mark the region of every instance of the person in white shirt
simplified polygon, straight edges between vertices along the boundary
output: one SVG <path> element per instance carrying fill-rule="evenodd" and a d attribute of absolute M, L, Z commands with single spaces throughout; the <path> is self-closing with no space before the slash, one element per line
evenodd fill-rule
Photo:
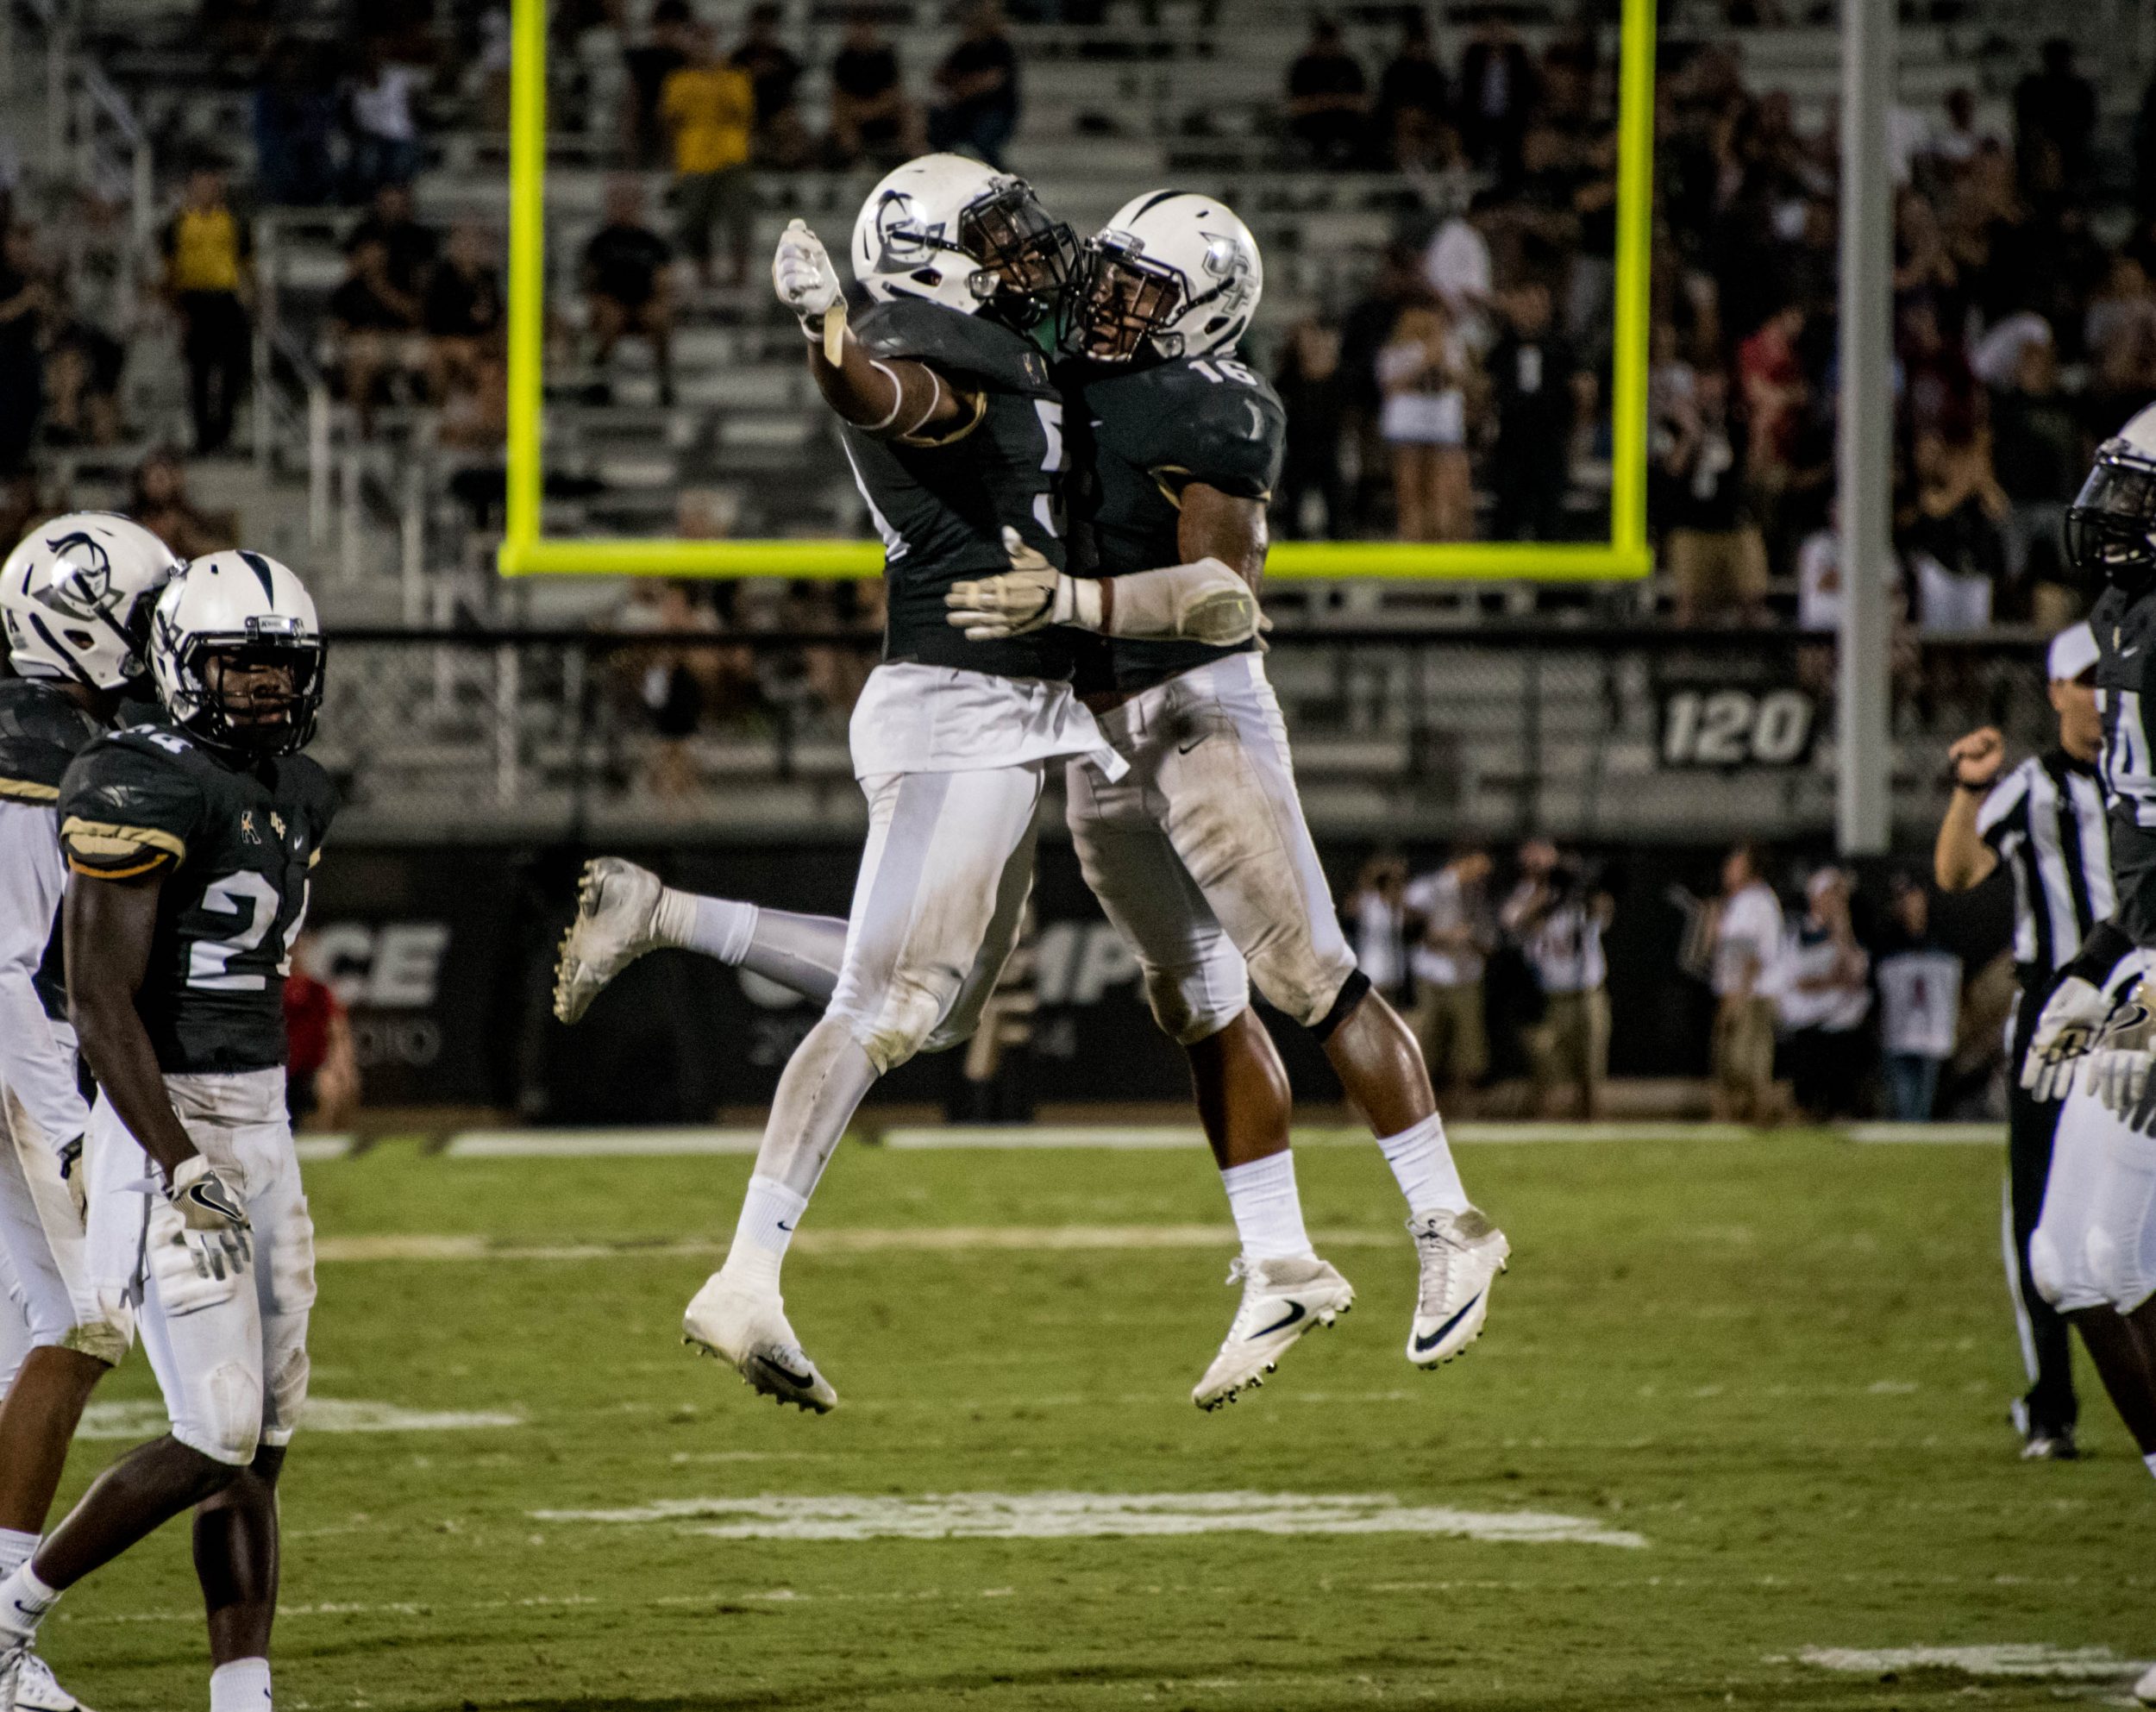
<path fill-rule="evenodd" d="M 1487 851 L 1463 849 L 1444 868 L 1411 881 L 1402 897 L 1413 946 L 1408 957 L 1417 991 L 1411 1020 L 1432 1081 L 1448 1111 L 1458 1115 L 1466 1107 L 1489 1064 L 1483 1006 L 1484 960 L 1493 938 L 1485 887 L 1493 865 Z"/>
<path fill-rule="evenodd" d="M 1777 1004 L 1785 1032 L 1782 1046 L 1796 1104 L 1806 1117 L 1816 1120 L 1850 1115 L 1856 1111 L 1866 1067 L 1861 1031 L 1871 1008 L 1869 956 L 1856 940 L 1850 913 L 1851 881 L 1841 869 L 1829 866 L 1814 872 L 1807 885 L 1808 913 L 1784 938 Z"/>
<path fill-rule="evenodd" d="M 1539 1108 L 1544 1116 L 1553 1116 L 1567 1084 L 1577 1091 L 1578 1116 L 1585 1122 L 1599 1121 L 1607 1074 L 1610 1022 L 1602 935 L 1614 914 L 1614 900 L 1595 888 L 1577 861 L 1565 861 L 1547 840 L 1535 840 L 1522 848 L 1520 857 L 1521 877 L 1501 912 L 1501 924 L 1520 947 L 1545 997 L 1542 1021 L 1526 1032 L 1525 1041 Z"/>
<path fill-rule="evenodd" d="M 1962 972 L 1960 959 L 1930 938 L 1927 893 L 1905 875 L 1896 876 L 1890 913 L 1900 937 L 1878 960 L 1876 973 L 1881 1013 L 1882 1072 L 1886 1116 L 1901 1122 L 1927 1122 L 1932 1119 L 1941 1065 L 1952 1056 L 1956 1045 Z"/>
<path fill-rule="evenodd" d="M 1367 861 L 1345 902 L 1344 912 L 1351 922 L 1358 965 L 1376 989 L 1389 1000 L 1398 1000 L 1406 990 L 1408 970 L 1405 934 L 1406 913 L 1403 897 L 1407 878 L 1406 860 L 1395 853 L 1380 852 Z"/>
<path fill-rule="evenodd" d="M 1733 848 L 1721 869 L 1724 894 L 1711 913 L 1712 986 L 1717 1003 L 1711 1050 L 1712 1101 L 1714 1117 L 1720 1121 L 1765 1123 L 1774 1115 L 1774 1052 L 1777 1012 L 1768 982 L 1783 938 L 1783 914 L 1776 896 L 1763 877 L 1764 857 L 1758 846 L 1746 842 Z"/>

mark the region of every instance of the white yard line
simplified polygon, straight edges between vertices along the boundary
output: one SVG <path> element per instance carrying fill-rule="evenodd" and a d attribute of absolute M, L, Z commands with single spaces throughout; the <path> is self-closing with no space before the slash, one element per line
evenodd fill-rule
<path fill-rule="evenodd" d="M 514 1427 L 523 1425 L 523 1414 L 504 1411 L 417 1410 L 383 1402 L 317 1397 L 309 1400 L 300 1420 L 301 1433 L 337 1434 L 395 1432 L 443 1432 Z M 167 1423 L 166 1409 L 154 1399 L 123 1402 L 92 1402 L 85 1410 L 76 1436 L 88 1440 L 139 1441 L 164 1432 Z"/>
<path fill-rule="evenodd" d="M 532 1511 L 536 1521 L 630 1526 L 670 1523 L 676 1531 L 718 1539 L 857 1541 L 873 1539 L 1053 1539 L 1181 1536 L 1221 1533 L 1286 1534 L 1434 1534 L 1490 1542 L 1585 1544 L 1639 1550 L 1648 1544 L 1643 1536 L 1585 1519 L 1542 1511 L 1483 1512 L 1404 1504 L 1388 1494 L 1307 1495 L 1249 1491 L 1129 1494 L 1052 1491 L 1019 1494 L 968 1492 L 918 1496 L 768 1495 L 752 1498 L 668 1499 L 626 1508 Z"/>
<path fill-rule="evenodd" d="M 2045 1678 L 2090 1681 L 2128 1680 L 2152 1667 L 2147 1661 L 2122 1659 L 2102 1646 L 2067 1648 L 2039 1643 L 1867 1649 L 1807 1647 L 1799 1655 L 1802 1662 L 1831 1671 L 1865 1675 L 1924 1669 L 1953 1670 L 1980 1678 Z"/>
<path fill-rule="evenodd" d="M 1044 1251 L 1213 1250 L 1232 1254 L 1238 1240 L 1232 1226 L 1187 1224 L 1031 1226 L 842 1227 L 805 1230 L 792 1242 L 793 1251 L 830 1256 L 887 1252 Z M 517 1244 L 467 1233 L 385 1233 L 321 1238 L 316 1245 L 318 1262 L 338 1264 L 435 1262 L 578 1262 L 604 1259 L 705 1257 L 724 1253 L 728 1241 L 717 1238 L 654 1242 L 639 1240 Z M 1329 1249 L 1402 1246 L 1405 1240 L 1391 1229 L 1345 1229 L 1314 1232 L 1313 1241 Z"/>
<path fill-rule="evenodd" d="M 762 1140 L 761 1129 L 685 1127 L 611 1130 L 525 1130 L 462 1132 L 453 1138 L 443 1151 L 447 1157 L 459 1158 L 623 1157 L 755 1154 Z"/>

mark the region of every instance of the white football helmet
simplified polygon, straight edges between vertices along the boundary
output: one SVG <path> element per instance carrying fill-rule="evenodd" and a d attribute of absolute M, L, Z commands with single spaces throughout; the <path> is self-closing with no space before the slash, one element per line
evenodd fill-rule
<path fill-rule="evenodd" d="M 173 721 L 216 747 L 257 756 L 294 754 L 311 739 L 323 691 L 324 643 L 312 599 L 295 574 L 280 562 L 251 550 L 219 552 L 190 562 L 156 603 L 150 655 L 159 696 Z M 290 689 L 266 696 L 258 690 L 234 693 L 225 684 L 226 673 L 274 666 L 290 668 Z"/>
<path fill-rule="evenodd" d="M 1026 182 L 956 154 L 932 154 L 906 163 L 887 174 L 871 191 L 856 217 L 852 241 L 852 270 L 863 289 L 881 302 L 905 296 L 924 298 L 969 315 L 987 310 L 1019 329 L 1033 326 L 1055 308 L 1071 276 L 1077 253 L 1076 239 L 1067 224 L 1051 220 Z"/>
<path fill-rule="evenodd" d="M 158 536 L 123 516 L 78 511 L 54 518 L 30 532 L 0 566 L 0 613 L 14 669 L 25 677 L 66 679 L 100 689 L 116 689 L 147 672 L 151 612 L 157 597 L 181 563 Z"/>
<path fill-rule="evenodd" d="M 1196 357 L 1232 348 L 1247 329 L 1262 295 L 1264 272 L 1257 242 L 1242 220 L 1214 198 L 1161 190 L 1132 199 L 1086 245 L 1075 291 L 1071 342 L 1079 354 L 1105 361 L 1126 361 L 1147 348 L 1163 357 Z"/>

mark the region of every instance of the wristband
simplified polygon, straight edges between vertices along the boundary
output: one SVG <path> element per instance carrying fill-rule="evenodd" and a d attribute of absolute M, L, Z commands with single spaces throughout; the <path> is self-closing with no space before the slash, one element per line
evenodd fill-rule
<path fill-rule="evenodd" d="M 827 362 L 834 367 L 841 366 L 847 324 L 846 307 L 843 297 L 825 310 L 821 319 L 820 332 L 824 354 Z"/>

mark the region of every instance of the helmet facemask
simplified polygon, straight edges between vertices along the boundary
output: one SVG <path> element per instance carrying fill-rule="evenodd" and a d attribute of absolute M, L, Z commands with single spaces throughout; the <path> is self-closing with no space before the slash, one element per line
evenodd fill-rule
<path fill-rule="evenodd" d="M 205 633 L 166 639 L 176 693 L 167 697 L 175 721 L 219 749 L 254 758 L 289 756 L 305 747 L 314 735 L 323 691 L 324 647 L 320 636 L 307 633 L 297 620 L 272 615 L 250 621 L 246 633 Z"/>
<path fill-rule="evenodd" d="M 1136 244 L 1106 233 L 1086 246 L 1075 287 L 1070 341 L 1079 354 L 1096 361 L 1121 363 L 1132 360 L 1151 343 L 1169 355 L 1180 354 L 1181 336 L 1166 331 L 1185 310 L 1188 284 L 1181 272 L 1144 259 Z"/>
<path fill-rule="evenodd" d="M 2099 449 L 2096 464 L 2065 519 L 2065 536 L 2069 561 L 2084 574 L 2121 585 L 2139 586 L 2156 579 L 2156 463 L 2122 441 L 2112 441 Z"/>
<path fill-rule="evenodd" d="M 985 272 L 975 282 L 987 281 L 990 292 L 986 304 L 999 318 L 1021 330 L 1030 329 L 1057 307 L 1072 279 L 1079 256 L 1078 241 L 1068 223 L 1052 220 L 1029 185 L 1010 179 L 965 207 L 958 221 L 958 246 L 978 260 Z"/>

